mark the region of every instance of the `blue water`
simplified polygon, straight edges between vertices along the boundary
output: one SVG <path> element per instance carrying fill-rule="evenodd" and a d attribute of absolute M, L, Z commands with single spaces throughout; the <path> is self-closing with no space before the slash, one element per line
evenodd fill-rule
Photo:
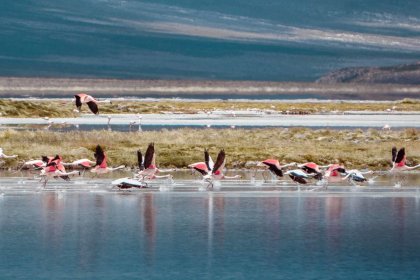
<path fill-rule="evenodd" d="M 62 193 L 44 193 L 40 194 L 7 195 L 0 198 L 0 279 L 166 279 L 418 279 L 418 264 L 420 260 L 420 244 L 417 239 L 420 228 L 420 200 L 414 197 L 336 197 L 332 196 L 320 197 L 282 197 L 278 193 L 271 196 L 205 193 L 188 194 L 160 193 L 126 194 Z"/>
<path fill-rule="evenodd" d="M 269 80 L 280 81 L 311 81 L 332 70 L 352 66 L 373 66 L 390 65 L 417 61 L 420 56 L 420 11 L 417 0 L 340 0 L 299 1 L 221 0 L 204 1 L 190 0 L 71 0 L 2 0 L 0 6 L 0 76 L 75 77 L 97 77 L 171 79 Z"/>

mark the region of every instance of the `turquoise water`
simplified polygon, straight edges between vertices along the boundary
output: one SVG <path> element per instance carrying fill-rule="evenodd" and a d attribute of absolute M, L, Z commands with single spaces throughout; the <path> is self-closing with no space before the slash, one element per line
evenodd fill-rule
<path fill-rule="evenodd" d="M 0 279 L 7 279 L 182 279 L 418 279 L 418 264 L 420 260 L 420 244 L 417 239 L 420 228 L 420 199 L 416 197 L 363 196 L 293 196 L 285 197 L 281 194 L 199 193 L 103 193 L 48 193 L 5 195 L 0 198 Z"/>
<path fill-rule="evenodd" d="M 417 61 L 420 56 L 420 13 L 417 0 L 396 1 L 392 0 L 293 1 L 225 0 L 212 1 L 180 0 L 176 1 L 162 0 L 54 0 L 2 0 L 0 4 L 0 76 L 75 77 L 93 77 L 191 79 L 300 81 L 311 81 L 332 70 L 352 66 L 371 66 L 390 65 Z"/>

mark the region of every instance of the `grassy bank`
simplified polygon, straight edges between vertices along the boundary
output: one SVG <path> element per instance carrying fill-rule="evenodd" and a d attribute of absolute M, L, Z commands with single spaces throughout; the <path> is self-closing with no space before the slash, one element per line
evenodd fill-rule
<path fill-rule="evenodd" d="M 203 102 L 196 101 L 192 102 L 163 100 L 146 102 L 142 101 L 116 101 L 111 104 L 100 104 L 100 114 L 113 114 L 126 113 L 139 114 L 162 113 L 172 112 L 179 113 L 190 113 L 192 114 L 205 111 L 222 110 L 249 110 L 253 109 L 287 113 L 301 113 L 308 114 L 337 111 L 340 112 L 352 110 L 353 111 L 380 111 L 393 110 L 398 112 L 409 111 L 420 111 L 420 99 L 405 99 L 405 100 L 383 103 L 368 103 L 364 102 L 358 103 L 343 102 L 335 103 L 328 102 L 312 103 L 292 103 L 274 102 L 272 103 L 266 102 L 217 101 Z M 69 117 L 78 116 L 72 110 L 76 108 L 71 101 L 53 100 L 18 100 L 0 99 L 0 107 L 1 117 Z M 82 109 L 82 113 L 90 113 L 85 104 Z"/>
<path fill-rule="evenodd" d="M 53 155 L 57 153 L 61 154 L 66 162 L 86 157 L 93 158 L 93 151 L 97 144 L 101 144 L 109 156 L 109 165 L 119 165 L 136 166 L 136 160 L 135 151 L 139 148 L 145 150 L 149 142 L 155 142 L 157 153 L 157 162 L 160 167 L 185 167 L 191 163 L 203 160 L 203 147 L 209 147 L 214 160 L 219 149 L 224 148 L 227 154 L 227 168 L 238 168 L 245 167 L 254 161 L 259 161 L 271 157 L 277 158 L 282 162 L 301 162 L 312 161 L 322 164 L 340 162 L 351 168 L 367 168 L 382 170 L 390 167 L 390 151 L 392 146 L 406 147 L 408 164 L 420 164 L 420 130 L 412 129 L 397 131 L 363 130 L 313 130 L 302 128 L 292 128 L 290 129 L 212 129 L 202 130 L 186 129 L 138 132 L 120 132 L 100 131 L 82 132 L 20 131 L 10 130 L 0 131 L 0 145 L 4 150 L 6 154 L 16 154 L 20 157 L 15 160 L 6 160 L 2 167 L 17 167 L 21 161 L 38 158 L 42 155 Z"/>

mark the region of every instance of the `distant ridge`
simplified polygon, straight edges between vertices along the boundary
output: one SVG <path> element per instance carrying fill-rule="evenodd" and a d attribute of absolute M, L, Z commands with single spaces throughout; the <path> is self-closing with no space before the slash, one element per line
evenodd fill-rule
<path fill-rule="evenodd" d="M 345 68 L 333 71 L 317 80 L 316 83 L 365 83 L 398 84 L 403 84 L 420 85 L 420 61 L 416 62 L 416 63 L 384 67 L 355 67 Z"/>

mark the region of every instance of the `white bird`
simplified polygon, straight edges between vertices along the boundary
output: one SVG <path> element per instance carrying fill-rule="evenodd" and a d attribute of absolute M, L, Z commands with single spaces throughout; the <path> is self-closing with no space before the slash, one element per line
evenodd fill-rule
<path fill-rule="evenodd" d="M 111 131 L 112 129 L 110 124 L 111 120 L 111 116 L 107 116 L 108 120 L 107 123 L 107 127 L 108 131 Z"/>
<path fill-rule="evenodd" d="M 382 128 L 382 130 L 391 130 L 391 127 L 387 124 L 385 124 Z"/>

